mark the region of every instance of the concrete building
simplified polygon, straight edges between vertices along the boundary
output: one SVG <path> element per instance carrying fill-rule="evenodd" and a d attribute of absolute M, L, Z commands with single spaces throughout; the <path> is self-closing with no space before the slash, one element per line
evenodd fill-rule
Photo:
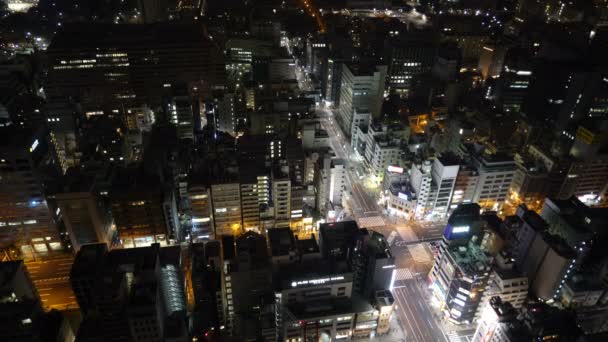
<path fill-rule="evenodd" d="M 49 102 L 64 102 L 68 97 L 81 104 L 83 111 L 92 112 L 120 109 L 122 105 L 149 103 L 152 106 L 159 106 L 166 85 L 204 81 L 209 84 L 217 86 L 223 84 L 225 70 L 222 53 L 215 48 L 211 40 L 204 34 L 203 29 L 195 25 L 166 23 L 150 25 L 120 25 L 88 23 L 62 26 L 48 48 L 49 58 L 49 76 L 46 91 Z"/>
<path fill-rule="evenodd" d="M 345 162 L 340 159 L 332 159 L 328 154 L 318 160 L 317 169 L 315 173 L 317 193 L 316 206 L 322 213 L 328 211 L 328 208 L 335 206 L 342 206 L 343 197 L 346 190 L 346 180 L 347 174 Z"/>
<path fill-rule="evenodd" d="M 417 195 L 417 200 L 418 200 L 415 211 L 415 219 L 425 218 L 428 214 L 427 206 L 432 202 L 437 190 L 432 188 L 432 166 L 431 161 L 427 160 L 420 164 L 413 164 L 410 170 L 410 183 L 414 191 Z"/>
<path fill-rule="evenodd" d="M 364 158 L 364 164 L 369 169 L 371 174 L 377 182 L 381 182 L 385 171 L 389 166 L 397 166 L 402 164 L 402 158 L 403 152 L 401 139 L 391 132 L 386 125 L 370 124 L 365 139 L 365 143 L 361 152 Z"/>
<path fill-rule="evenodd" d="M 211 201 L 213 209 L 214 237 L 218 237 L 224 235 L 239 235 L 242 231 L 242 221 L 240 184 L 237 182 L 226 182 L 226 183 L 211 184 Z"/>
<path fill-rule="evenodd" d="M 451 201 L 454 193 L 455 184 L 458 174 L 461 161 L 454 156 L 447 154 L 445 154 L 434 159 L 432 169 L 432 178 L 437 187 L 437 194 L 435 198 L 432 211 L 435 216 L 444 217 L 449 213 Z"/>
<path fill-rule="evenodd" d="M 272 170 L 272 191 L 271 195 L 274 211 L 275 227 L 289 227 L 291 216 L 291 182 L 289 176 L 289 167 L 285 165 L 283 166 L 277 165 Z"/>
<path fill-rule="evenodd" d="M 485 208 L 496 208 L 501 206 L 507 198 L 509 189 L 513 180 L 516 169 L 515 161 L 511 158 L 500 154 L 495 154 L 491 156 L 485 155 L 478 155 L 473 157 L 473 166 L 477 169 L 478 177 L 478 183 L 472 201 L 478 203 Z"/>
<path fill-rule="evenodd" d="M 352 132 L 354 112 L 365 112 L 370 113 L 373 119 L 379 118 L 383 99 L 383 95 L 386 72 L 386 66 L 381 66 L 367 67 L 359 65 L 348 64 L 343 66 L 342 71 L 342 76 L 340 88 L 340 108 L 338 112 L 337 121 L 343 133 L 350 139 Z"/>
<path fill-rule="evenodd" d="M 576 263 L 577 254 L 561 238 L 551 235 L 546 232 L 537 233 L 535 235 L 529 250 L 521 264 L 521 271 L 528 277 L 530 285 L 530 290 L 539 298 L 543 300 L 557 300 L 561 293 L 563 286 L 563 282 L 567 281 L 572 275 L 572 270 Z"/>
<path fill-rule="evenodd" d="M 496 264 L 490 276 L 490 280 L 488 284 L 488 289 L 484 292 L 482 301 L 481 308 L 485 307 L 492 297 L 498 297 L 504 302 L 509 302 L 515 308 L 521 308 L 528 296 L 528 278 L 515 268 L 515 263 L 509 254 L 503 250 L 496 255 L 495 262 Z M 480 311 L 482 317 L 484 313 Z"/>
<path fill-rule="evenodd" d="M 426 31 L 418 31 L 413 30 L 407 32 L 390 41 L 387 42 L 387 56 L 389 63 L 387 82 L 388 89 L 404 97 L 411 95 L 414 78 L 423 73 L 430 71 L 434 63 L 437 52 L 437 48 L 434 41 L 434 37 Z"/>
<path fill-rule="evenodd" d="M 429 277 L 434 300 L 438 304 L 446 319 L 454 324 L 471 323 L 476 317 L 479 305 L 488 282 L 491 269 L 492 258 L 484 249 L 482 245 L 481 232 L 482 221 L 479 212 L 479 204 L 463 204 L 454 210 L 448 220 L 443 239 Z"/>

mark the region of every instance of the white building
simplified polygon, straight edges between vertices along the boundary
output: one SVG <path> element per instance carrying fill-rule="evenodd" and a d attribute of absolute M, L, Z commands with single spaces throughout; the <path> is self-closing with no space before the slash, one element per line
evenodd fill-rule
<path fill-rule="evenodd" d="M 345 190 L 346 190 L 346 181 L 347 173 L 345 161 L 340 159 L 332 159 L 328 154 L 324 157 L 319 159 L 318 169 L 315 175 L 317 186 L 317 209 L 324 213 L 328 205 L 335 206 L 342 206 L 342 202 Z"/>
<path fill-rule="evenodd" d="M 385 80 L 387 70 L 387 66 L 364 67 L 360 65 L 353 65 L 345 64 L 342 69 L 342 77 L 340 87 L 340 107 L 338 112 L 337 121 L 345 135 L 350 138 L 352 132 L 354 113 L 359 112 L 363 113 L 367 112 L 371 113 L 372 118 L 379 118 L 383 99 Z"/>
<path fill-rule="evenodd" d="M 432 175 L 433 180 L 437 187 L 437 194 L 434 200 L 432 211 L 433 215 L 445 216 L 449 212 L 450 204 L 454 191 L 455 184 L 459 169 L 460 161 L 447 155 L 444 155 L 433 160 Z"/>
<path fill-rule="evenodd" d="M 428 160 L 420 164 L 413 164 L 410 170 L 410 183 L 414 191 L 417 195 L 417 205 L 414 214 L 416 219 L 420 219 L 425 217 L 427 213 L 427 206 L 429 201 L 433 201 L 432 176 L 431 172 L 432 170 L 432 163 Z"/>
<path fill-rule="evenodd" d="M 241 232 L 242 221 L 241 214 L 241 207 L 240 184 L 238 183 L 231 183 L 213 184 L 211 187 L 211 192 L 213 208 L 213 221 L 215 230 L 214 232 L 215 236 L 226 235 L 233 235 Z"/>
<path fill-rule="evenodd" d="M 499 154 L 492 155 L 475 155 L 473 158 L 473 163 L 477 170 L 478 177 L 477 186 L 473 198 L 473 202 L 479 203 L 481 207 L 491 208 L 495 209 L 501 206 L 507 198 L 509 189 L 513 180 L 517 167 L 513 158 Z"/>

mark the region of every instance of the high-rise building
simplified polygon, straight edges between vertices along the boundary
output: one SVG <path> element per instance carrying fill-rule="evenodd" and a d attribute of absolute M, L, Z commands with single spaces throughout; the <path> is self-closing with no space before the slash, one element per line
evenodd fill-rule
<path fill-rule="evenodd" d="M 3 248 L 16 248 L 23 258 L 29 259 L 37 255 L 46 255 L 53 251 L 58 251 L 63 249 L 62 241 L 46 199 L 43 186 L 44 172 L 42 166 L 50 162 L 49 153 L 49 147 L 45 135 L 32 134 L 28 131 L 16 130 L 12 128 L 3 128 L 0 134 L 1 138 L 0 149 L 0 204 L 0 238 L 3 242 Z"/>
<path fill-rule="evenodd" d="M 429 32 L 425 31 L 417 32 L 414 31 L 410 32 L 404 32 L 395 39 L 387 42 L 387 58 L 389 64 L 387 78 L 387 86 L 389 90 L 405 97 L 411 95 L 414 77 L 431 70 L 435 60 L 437 52 L 437 47 L 432 36 Z"/>
<path fill-rule="evenodd" d="M 508 192 L 512 182 L 517 167 L 513 158 L 498 153 L 493 155 L 476 155 L 473 159 L 473 166 L 477 169 L 478 177 L 478 183 L 473 198 L 473 202 L 479 203 L 482 207 L 491 208 L 500 207 L 507 198 Z"/>
<path fill-rule="evenodd" d="M 178 83 L 202 83 L 210 89 L 215 86 L 220 85 L 224 78 L 224 71 L 223 59 L 201 27 L 193 24 L 177 24 L 161 23 L 138 25 L 83 24 L 64 25 L 54 38 L 47 51 L 49 56 L 49 77 L 45 91 L 50 102 L 65 102 L 69 98 L 75 102 L 80 103 L 84 112 L 92 112 L 118 110 L 131 103 L 143 104 L 147 103 L 155 107 L 159 105 L 165 88 Z"/>
<path fill-rule="evenodd" d="M 433 197 L 436 193 L 436 190 L 432 186 L 432 166 L 431 161 L 427 160 L 420 164 L 413 164 L 410 170 L 410 183 L 414 191 L 417 195 L 417 203 L 415 211 L 415 218 L 418 219 L 426 217 L 429 213 L 427 207 L 433 201 Z"/>
<path fill-rule="evenodd" d="M 515 260 L 521 265 L 522 272 L 528 277 L 530 285 L 530 291 L 543 300 L 558 300 L 563 287 L 563 283 L 571 277 L 573 268 L 575 266 L 577 255 L 575 251 L 566 244 L 564 240 L 557 236 L 552 235 L 547 232 L 535 232 L 533 239 L 528 252 L 523 260 L 519 259 Z"/>
<path fill-rule="evenodd" d="M 340 126 L 342 131 L 347 137 L 351 137 L 353 117 L 355 112 L 366 112 L 371 113 L 372 118 L 379 118 L 380 116 L 387 66 L 367 66 L 355 64 L 345 64 L 342 69 L 342 75 L 340 87 L 340 108 L 338 112 L 337 121 Z"/>
<path fill-rule="evenodd" d="M 279 165 L 275 165 L 272 170 L 272 188 L 271 197 L 274 210 L 275 227 L 288 227 L 291 219 L 291 181 L 289 177 L 289 167 L 286 165 L 281 166 Z"/>
<path fill-rule="evenodd" d="M 433 181 L 437 187 L 437 194 L 434 200 L 433 209 L 433 214 L 439 216 L 446 216 L 450 209 L 450 205 L 454 192 L 455 183 L 459 172 L 460 160 L 454 156 L 447 154 L 438 157 L 433 161 L 432 174 Z"/>
<path fill-rule="evenodd" d="M 369 231 L 362 229 L 357 237 L 357 246 L 354 254 L 352 258 L 353 278 L 353 290 L 368 299 L 378 291 L 390 290 L 395 269 L 394 258 L 392 254 L 388 243 L 382 234 L 373 231 Z"/>
<path fill-rule="evenodd" d="M 322 156 L 324 157 L 319 157 L 316 170 L 314 176 L 317 190 L 316 205 L 317 209 L 325 213 L 334 206 L 342 206 L 342 201 L 346 186 L 346 179 L 347 175 L 346 166 L 343 160 L 339 159 L 334 159 L 327 155 Z"/>
<path fill-rule="evenodd" d="M 471 323 L 476 317 L 479 305 L 488 282 L 491 269 L 492 258 L 482 245 L 480 209 L 479 205 L 473 203 L 460 205 L 450 215 L 439 250 L 429 277 L 434 298 L 438 303 L 447 320 L 456 324 Z"/>

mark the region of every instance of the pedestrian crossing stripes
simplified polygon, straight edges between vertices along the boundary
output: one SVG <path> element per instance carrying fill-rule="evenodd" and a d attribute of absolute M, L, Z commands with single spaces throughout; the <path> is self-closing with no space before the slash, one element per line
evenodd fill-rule
<path fill-rule="evenodd" d="M 462 342 L 462 340 L 460 336 L 458 335 L 456 331 L 450 331 L 446 333 L 448 334 L 447 335 L 449 342 Z"/>
<path fill-rule="evenodd" d="M 409 268 L 396 269 L 395 280 L 401 280 L 414 279 L 414 275 L 410 270 Z"/>
<path fill-rule="evenodd" d="M 360 228 L 378 227 L 385 226 L 385 222 L 383 218 L 380 216 L 375 216 L 371 217 L 362 217 L 358 219 L 358 224 Z"/>

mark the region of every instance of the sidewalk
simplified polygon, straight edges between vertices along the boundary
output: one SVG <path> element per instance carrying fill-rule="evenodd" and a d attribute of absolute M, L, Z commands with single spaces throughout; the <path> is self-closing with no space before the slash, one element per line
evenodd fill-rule
<path fill-rule="evenodd" d="M 398 315 L 394 312 L 390 323 L 391 325 L 389 332 L 386 334 L 381 336 L 377 336 L 373 338 L 364 338 L 354 339 L 354 341 L 367 341 L 390 342 L 407 342 L 406 333 L 402 329 L 399 320 Z"/>

